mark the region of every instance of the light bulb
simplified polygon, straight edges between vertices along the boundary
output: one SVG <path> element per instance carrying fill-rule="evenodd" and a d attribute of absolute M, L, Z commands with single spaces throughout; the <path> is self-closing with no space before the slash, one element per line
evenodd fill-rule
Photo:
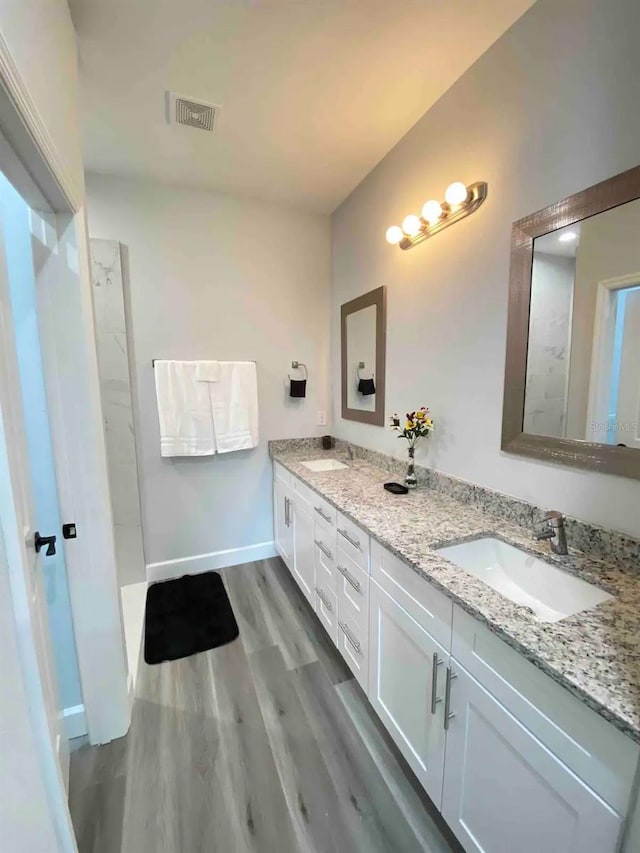
<path fill-rule="evenodd" d="M 448 204 L 452 206 L 457 206 L 467 201 L 468 195 L 467 187 L 461 182 L 455 182 L 450 184 L 445 193 L 445 199 Z"/>
<path fill-rule="evenodd" d="M 404 236 L 403 231 L 399 226 L 393 225 L 387 229 L 386 234 L 386 241 L 392 245 L 396 245 L 402 240 Z"/>
<path fill-rule="evenodd" d="M 407 235 L 411 237 L 415 236 L 421 231 L 421 223 L 419 217 L 415 215 L 409 215 L 402 221 L 402 231 Z"/>
<path fill-rule="evenodd" d="M 441 217 L 443 212 L 441 204 L 435 200 L 429 200 L 424 205 L 422 209 L 422 215 L 424 219 L 432 225 L 438 222 Z"/>

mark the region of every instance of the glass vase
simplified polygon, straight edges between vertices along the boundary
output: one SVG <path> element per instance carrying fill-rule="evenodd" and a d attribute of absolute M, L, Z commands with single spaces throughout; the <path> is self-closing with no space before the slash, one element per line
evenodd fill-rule
<path fill-rule="evenodd" d="M 408 449 L 409 461 L 408 467 L 404 482 L 408 488 L 415 488 L 417 485 L 417 479 L 414 468 L 414 462 L 415 448 L 411 445 Z"/>

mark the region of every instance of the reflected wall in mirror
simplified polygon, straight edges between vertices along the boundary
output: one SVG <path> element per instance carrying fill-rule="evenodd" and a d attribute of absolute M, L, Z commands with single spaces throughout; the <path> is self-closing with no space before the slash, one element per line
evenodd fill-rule
<path fill-rule="evenodd" d="M 640 448 L 640 200 L 636 200 L 534 240 L 524 425 L 524 432 L 616 445 L 622 443 Z"/>
<path fill-rule="evenodd" d="M 384 426 L 385 334 L 386 322 L 385 289 L 381 287 L 346 303 L 341 308 L 342 391 L 342 418 Z"/>
<path fill-rule="evenodd" d="M 640 167 L 606 181 L 514 224 L 502 448 L 512 452 L 640 478 L 640 249 Z"/>

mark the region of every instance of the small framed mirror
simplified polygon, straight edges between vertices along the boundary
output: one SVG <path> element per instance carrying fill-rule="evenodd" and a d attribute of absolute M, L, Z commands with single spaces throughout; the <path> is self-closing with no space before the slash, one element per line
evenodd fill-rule
<path fill-rule="evenodd" d="M 342 418 L 382 426 L 385 421 L 385 368 L 386 330 L 386 308 L 385 287 L 380 287 L 342 305 L 341 310 L 342 406 Z"/>
<path fill-rule="evenodd" d="M 640 479 L 640 166 L 574 195 L 513 224 L 502 442 L 502 450 L 527 456 Z"/>

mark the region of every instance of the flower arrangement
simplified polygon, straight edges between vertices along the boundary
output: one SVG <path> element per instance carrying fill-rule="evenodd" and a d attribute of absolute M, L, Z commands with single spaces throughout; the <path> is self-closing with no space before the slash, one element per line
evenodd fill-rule
<path fill-rule="evenodd" d="M 428 408 L 423 406 L 419 410 L 406 414 L 406 421 L 402 427 L 399 416 L 395 413 L 391 418 L 391 429 L 399 433 L 398 437 L 406 439 L 408 443 L 409 464 L 404 483 L 410 488 L 415 488 L 417 484 L 417 479 L 414 468 L 415 445 L 421 437 L 428 437 L 434 428 L 434 423 Z"/>
<path fill-rule="evenodd" d="M 428 408 L 423 407 L 419 410 L 406 414 L 406 420 L 403 428 L 401 425 L 399 417 L 396 413 L 391 418 L 391 429 L 400 433 L 398 437 L 407 439 L 410 447 L 414 447 L 419 438 L 428 436 L 434 428 L 434 422 L 430 415 Z"/>

